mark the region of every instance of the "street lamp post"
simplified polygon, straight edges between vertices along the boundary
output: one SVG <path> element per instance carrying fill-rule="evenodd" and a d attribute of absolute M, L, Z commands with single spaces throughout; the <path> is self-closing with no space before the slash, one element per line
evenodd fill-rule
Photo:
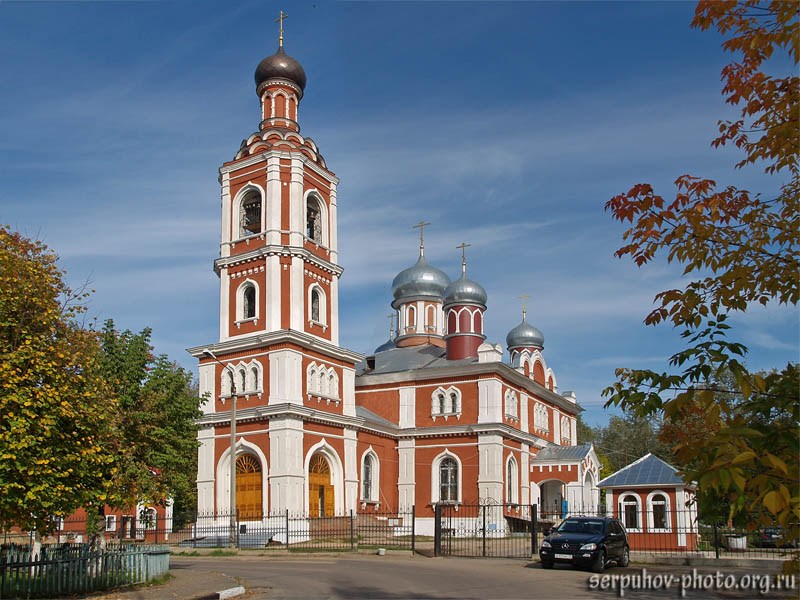
<path fill-rule="evenodd" d="M 236 510 L 236 454 L 235 450 L 236 440 L 237 396 L 235 377 L 235 372 L 231 366 L 230 370 L 231 378 L 231 409 L 230 432 L 230 486 L 229 495 L 230 513 L 229 517 L 230 521 L 230 547 L 236 547 L 236 529 L 237 525 Z M 223 370 L 227 370 L 230 366 L 222 363 L 213 353 L 208 347 L 203 350 L 203 355 L 210 358 L 223 367 Z"/>

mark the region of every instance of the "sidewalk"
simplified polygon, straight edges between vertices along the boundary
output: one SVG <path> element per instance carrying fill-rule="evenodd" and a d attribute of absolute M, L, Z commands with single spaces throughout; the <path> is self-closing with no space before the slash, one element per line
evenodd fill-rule
<path fill-rule="evenodd" d="M 236 577 L 228 575 L 209 564 L 209 570 L 205 570 L 196 562 L 192 563 L 173 556 L 170 562 L 170 573 L 172 577 L 165 583 L 158 585 L 150 585 L 117 590 L 110 592 L 100 592 L 86 597 L 92 600 L 194 600 L 217 598 L 216 592 L 242 585 Z M 253 594 L 245 594 L 238 598 L 253 598 Z"/>

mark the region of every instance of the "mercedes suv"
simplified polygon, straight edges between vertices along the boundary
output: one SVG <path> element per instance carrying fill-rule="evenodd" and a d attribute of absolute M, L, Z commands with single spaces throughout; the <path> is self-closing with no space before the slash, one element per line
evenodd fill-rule
<path fill-rule="evenodd" d="M 543 540 L 539 552 L 542 568 L 552 568 L 555 563 L 568 563 L 576 566 L 590 568 L 595 572 L 602 572 L 611 560 L 621 567 L 629 566 L 630 552 L 626 531 L 617 518 L 605 517 L 576 517 L 568 517 Z"/>

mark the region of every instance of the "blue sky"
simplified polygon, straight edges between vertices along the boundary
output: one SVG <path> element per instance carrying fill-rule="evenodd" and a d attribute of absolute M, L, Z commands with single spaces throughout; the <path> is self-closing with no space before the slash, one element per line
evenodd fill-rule
<path fill-rule="evenodd" d="M 681 342 L 675 330 L 641 324 L 657 291 L 681 285 L 680 270 L 659 260 L 643 269 L 612 257 L 624 231 L 603 210 L 604 201 L 641 181 L 667 196 L 676 177 L 688 172 L 770 195 L 781 183 L 755 169 L 735 171 L 736 151 L 710 149 L 718 119 L 732 114 L 720 95 L 719 69 L 729 61 L 716 34 L 689 29 L 695 4 L 679 2 L 590 2 L 438 3 L 382 2 L 174 2 L 0 2 L 0 221 L 47 243 L 57 252 L 73 286 L 91 280 L 90 314 L 130 329 L 153 328 L 155 348 L 194 370 L 195 365 L 183 349 L 217 340 L 218 281 L 211 268 L 219 241 L 217 167 L 234 156 L 241 140 L 257 128 L 259 115 L 253 80 L 255 65 L 277 48 L 276 13 L 286 9 L 286 50 L 303 64 L 309 81 L 299 114 L 303 133 L 315 140 L 339 178 L 339 234 L 344 275 L 340 287 L 341 343 L 365 354 L 386 340 L 392 277 L 416 260 L 418 239 L 411 225 L 422 218 L 433 223 L 426 233 L 426 257 L 455 278 L 460 268 L 459 242 L 468 242 L 469 274 L 489 292 L 488 340 L 504 343 L 506 333 L 521 320 L 519 294 L 529 293 L 529 320 L 545 333 L 545 355 L 562 391 L 575 390 L 591 424 L 607 420 L 600 394 L 619 366 L 662 368 Z M 749 347 L 752 368 L 780 366 L 799 357 L 797 309 L 769 305 L 735 318 L 735 335 Z"/>

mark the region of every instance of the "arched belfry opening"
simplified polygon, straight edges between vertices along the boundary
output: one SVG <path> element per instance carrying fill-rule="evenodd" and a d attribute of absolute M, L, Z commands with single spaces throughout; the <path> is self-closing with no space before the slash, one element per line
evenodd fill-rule
<path fill-rule="evenodd" d="M 316 453 L 312 456 L 309 466 L 308 478 L 309 482 L 309 517 L 332 516 L 335 514 L 335 502 L 334 487 L 332 483 L 330 464 L 325 456 L 320 453 Z"/>
<path fill-rule="evenodd" d="M 263 501 L 262 494 L 263 474 L 261 464 L 257 457 L 248 453 L 239 455 L 236 459 L 236 508 L 240 520 L 261 519 L 263 515 Z"/>

